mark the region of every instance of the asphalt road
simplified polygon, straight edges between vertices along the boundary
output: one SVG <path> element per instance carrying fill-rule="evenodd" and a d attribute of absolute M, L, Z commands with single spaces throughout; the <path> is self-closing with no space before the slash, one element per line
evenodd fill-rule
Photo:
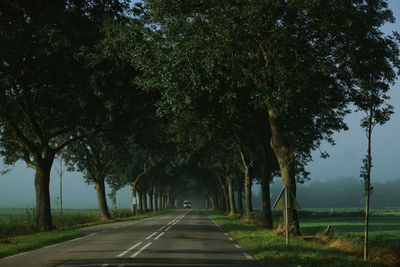
<path fill-rule="evenodd" d="M 95 226 L 81 229 L 85 236 L 65 242 L 5 258 L 0 260 L 0 267 L 25 266 L 93 266 L 102 267 L 155 266 L 259 266 L 258 262 L 242 248 L 211 219 L 208 214 L 201 210 L 182 210 L 167 214 L 136 221 L 127 221 Z"/>

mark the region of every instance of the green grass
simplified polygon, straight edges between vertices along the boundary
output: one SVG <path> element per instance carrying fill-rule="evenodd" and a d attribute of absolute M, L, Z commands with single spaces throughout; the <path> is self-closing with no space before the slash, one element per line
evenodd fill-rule
<path fill-rule="evenodd" d="M 38 233 L 24 236 L 19 236 L 0 240 L 0 258 L 9 256 L 30 250 L 42 247 L 79 237 L 83 235 L 79 230 L 57 230 L 55 231 Z"/>
<path fill-rule="evenodd" d="M 364 236 L 364 218 L 360 217 L 320 217 L 318 218 L 315 217 L 311 218 L 302 218 L 300 221 L 300 225 L 304 234 L 316 234 L 322 232 L 328 225 L 332 227 L 335 235 L 339 237 L 343 237 L 359 239 Z M 387 216 L 380 215 L 378 216 L 371 216 L 369 222 L 369 236 L 370 240 L 379 240 L 384 244 L 388 245 L 396 242 L 400 243 L 400 216 L 393 216 L 395 215 Z"/>
<path fill-rule="evenodd" d="M 210 214 L 224 230 L 237 240 L 240 245 L 246 249 L 266 266 L 331 266 L 385 266 L 377 263 L 365 263 L 359 258 L 352 254 L 342 251 L 317 243 L 291 238 L 289 247 L 286 245 L 284 237 L 276 235 L 272 230 L 268 230 L 264 228 L 244 223 L 237 219 L 224 215 L 209 211 Z"/>

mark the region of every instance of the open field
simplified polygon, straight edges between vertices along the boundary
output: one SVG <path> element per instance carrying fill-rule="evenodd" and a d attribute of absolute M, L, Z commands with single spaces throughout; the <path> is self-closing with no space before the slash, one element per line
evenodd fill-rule
<path fill-rule="evenodd" d="M 29 208 L 0 208 L 0 222 L 4 221 L 17 220 L 22 220 L 27 219 L 28 213 L 30 217 L 31 216 L 33 211 L 33 209 Z M 63 215 L 79 214 L 92 215 L 96 215 L 98 214 L 98 210 L 92 209 L 63 209 Z M 52 210 L 52 214 L 54 215 L 58 215 L 59 214 L 59 210 Z"/>
<path fill-rule="evenodd" d="M 326 245 L 311 241 L 307 241 L 295 238 L 290 239 L 290 246 L 285 245 L 285 236 L 277 235 L 275 231 L 266 229 L 261 226 L 257 226 L 245 223 L 235 218 L 209 211 L 210 214 L 223 229 L 235 239 L 240 245 L 246 249 L 266 266 L 358 266 L 386 266 L 377 262 L 369 262 L 365 263 L 357 254 L 330 247 Z"/>
<path fill-rule="evenodd" d="M 297 266 L 296 264 L 303 266 L 316 266 L 320 265 L 327 266 L 378 266 L 382 263 L 392 266 L 400 266 L 400 207 L 380 210 L 373 210 L 370 220 L 370 245 L 372 262 L 366 264 L 362 262 L 362 245 L 364 230 L 364 214 L 362 210 L 352 209 L 305 209 L 299 210 L 300 223 L 301 229 L 306 240 L 292 239 L 290 248 L 285 246 L 284 236 L 277 235 L 277 231 L 268 230 L 260 226 L 246 224 L 239 220 L 223 215 L 211 212 L 213 218 L 240 243 L 268 266 Z M 281 211 L 274 212 L 274 225 L 281 224 Z M 259 220 L 261 215 L 259 211 L 253 213 L 255 220 L 249 221 L 261 226 Z M 330 225 L 332 231 L 328 234 L 323 231 Z"/>

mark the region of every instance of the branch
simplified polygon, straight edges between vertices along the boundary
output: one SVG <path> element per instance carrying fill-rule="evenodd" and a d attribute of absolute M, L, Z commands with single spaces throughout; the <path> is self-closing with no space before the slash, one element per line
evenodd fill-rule
<path fill-rule="evenodd" d="M 96 130 L 87 133 L 80 136 L 75 137 L 70 139 L 61 145 L 55 148 L 54 147 L 54 151 L 58 152 L 59 151 L 63 149 L 63 148 L 76 141 L 84 138 L 97 133 L 100 131 Z"/>
<path fill-rule="evenodd" d="M 66 133 L 71 131 L 75 128 L 75 124 L 74 126 L 66 127 L 65 128 L 54 131 L 48 135 L 45 139 L 47 141 L 53 138 Z"/>
<path fill-rule="evenodd" d="M 20 140 L 23 144 L 26 149 L 27 147 L 27 150 L 35 150 L 35 145 L 26 138 L 17 125 L 13 122 L 12 121 L 11 125 L 15 133 Z"/>

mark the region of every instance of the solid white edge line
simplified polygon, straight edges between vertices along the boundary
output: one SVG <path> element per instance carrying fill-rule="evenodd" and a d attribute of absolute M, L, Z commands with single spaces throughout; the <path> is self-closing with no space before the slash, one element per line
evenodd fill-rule
<path fill-rule="evenodd" d="M 110 264 L 102 264 L 101 267 L 105 267 L 109 265 Z"/>
<path fill-rule="evenodd" d="M 42 248 L 49 248 L 54 247 L 62 243 L 57 243 L 52 245 L 50 245 Z"/>
<path fill-rule="evenodd" d="M 228 236 L 228 234 L 226 233 L 223 234 L 226 236 Z"/>
<path fill-rule="evenodd" d="M 155 232 L 153 233 L 146 238 L 146 240 L 150 239 L 151 238 L 159 232 Z"/>
<path fill-rule="evenodd" d="M 253 257 L 247 253 L 245 252 L 243 252 L 243 254 L 246 258 L 251 259 L 253 259 Z"/>
<path fill-rule="evenodd" d="M 138 243 L 134 245 L 127 250 L 123 252 L 118 255 L 117 256 L 117 257 L 121 257 L 123 256 L 138 246 L 142 244 L 142 242 L 138 242 Z"/>
<path fill-rule="evenodd" d="M 96 233 L 91 233 L 93 234 L 89 234 L 88 236 L 92 236 L 98 234 Z"/>
<path fill-rule="evenodd" d="M 231 241 L 233 241 L 233 238 L 229 237 L 227 238 Z"/>
<path fill-rule="evenodd" d="M 239 249 L 241 248 L 241 246 L 237 244 L 235 244 L 235 247 Z"/>
<path fill-rule="evenodd" d="M 172 226 L 169 226 L 165 231 L 165 232 L 171 229 Z"/>
<path fill-rule="evenodd" d="M 158 236 L 153 239 L 156 240 L 160 238 L 165 232 L 161 232 Z"/>
<path fill-rule="evenodd" d="M 22 256 L 22 255 L 30 253 L 31 252 L 22 252 L 24 253 L 20 253 L 15 255 L 9 256 L 5 258 L 0 259 L 3 260 L 13 258 L 18 256 Z"/>
<path fill-rule="evenodd" d="M 77 238 L 70 240 L 71 242 L 79 240 L 83 238 L 84 237 L 79 237 L 81 238 Z"/>
<path fill-rule="evenodd" d="M 148 243 L 129 257 L 133 258 L 136 257 L 138 255 L 149 246 L 153 243 L 151 242 Z"/>
<path fill-rule="evenodd" d="M 160 231 L 164 229 L 167 225 L 165 225 L 158 230 L 159 231 Z"/>

